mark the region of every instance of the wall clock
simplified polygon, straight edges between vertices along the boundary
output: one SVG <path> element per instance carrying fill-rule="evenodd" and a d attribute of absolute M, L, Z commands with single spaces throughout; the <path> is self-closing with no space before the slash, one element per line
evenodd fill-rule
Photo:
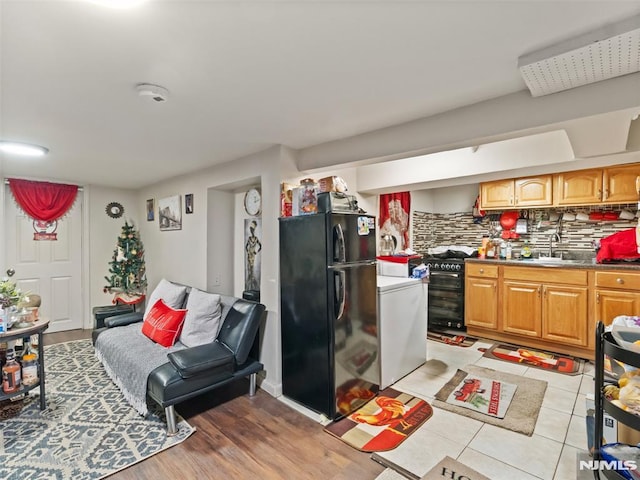
<path fill-rule="evenodd" d="M 261 194 L 259 189 L 255 188 L 251 188 L 245 193 L 244 202 L 244 206 L 245 210 L 249 215 L 256 216 L 261 213 Z"/>
<path fill-rule="evenodd" d="M 120 203 L 116 202 L 110 202 L 106 207 L 106 212 L 109 217 L 114 218 L 118 218 L 122 216 L 124 212 L 124 208 L 123 207 Z"/>

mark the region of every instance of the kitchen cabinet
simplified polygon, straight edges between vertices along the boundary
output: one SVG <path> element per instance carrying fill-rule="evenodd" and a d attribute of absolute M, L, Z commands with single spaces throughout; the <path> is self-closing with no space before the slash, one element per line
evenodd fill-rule
<path fill-rule="evenodd" d="M 527 283 L 508 280 L 505 280 L 503 284 L 503 331 L 510 333 L 535 337 L 541 337 L 541 293 L 542 285 L 537 283 Z"/>
<path fill-rule="evenodd" d="M 596 321 L 601 321 L 605 326 L 610 324 L 616 316 L 623 315 L 640 315 L 640 272 L 613 271 L 595 271 L 595 303 Z"/>
<path fill-rule="evenodd" d="M 609 203 L 634 203 L 638 201 L 640 193 L 637 190 L 636 180 L 640 177 L 640 164 L 632 164 L 605 168 L 603 172 L 603 201 Z"/>
<path fill-rule="evenodd" d="M 592 334 L 594 329 L 589 325 L 593 316 L 589 311 L 590 299 L 590 274 L 588 269 L 513 265 L 476 261 L 466 261 L 465 294 L 465 322 L 468 334 L 515 344 L 589 358 L 593 356 Z"/>
<path fill-rule="evenodd" d="M 488 182 L 481 183 L 480 189 L 481 209 L 487 209 L 506 208 L 536 206 L 551 206 L 553 201 L 552 192 L 552 175 L 543 175 L 541 176 L 529 177 Z"/>
<path fill-rule="evenodd" d="M 603 173 L 602 169 L 590 169 L 570 172 L 560 173 L 555 176 L 555 203 L 558 205 L 576 205 L 597 203 L 601 203 L 602 199 L 602 195 Z"/>
<path fill-rule="evenodd" d="M 574 206 L 598 204 L 613 204 L 634 203 L 638 201 L 639 195 L 635 182 L 640 176 L 640 163 L 566 172 L 551 175 L 543 175 L 521 178 L 484 182 L 480 184 L 480 208 L 484 210 L 558 206 Z"/>
<path fill-rule="evenodd" d="M 467 264 L 465 271 L 465 324 L 474 327 L 494 329 L 498 329 L 498 267 L 495 265 L 487 265 Z"/>
<path fill-rule="evenodd" d="M 555 175 L 555 204 L 560 205 L 609 204 L 631 203 L 638 201 L 638 193 L 636 189 L 636 180 L 640 175 L 640 164 L 614 166 L 601 169 L 593 169 L 562 173 Z"/>
<path fill-rule="evenodd" d="M 581 270 L 533 268 L 525 267 L 512 267 L 504 266 L 503 313 L 503 332 L 540 338 L 545 341 L 580 346 L 586 346 L 588 342 L 587 322 L 588 290 L 587 271 Z"/>

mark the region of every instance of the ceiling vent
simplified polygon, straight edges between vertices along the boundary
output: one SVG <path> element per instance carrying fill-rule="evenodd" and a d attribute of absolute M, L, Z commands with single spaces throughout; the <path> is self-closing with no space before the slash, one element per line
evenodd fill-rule
<path fill-rule="evenodd" d="M 167 89 L 158 85 L 148 84 L 143 83 L 136 86 L 137 91 L 139 96 L 146 98 L 159 103 L 165 102 L 168 98 L 169 93 Z"/>
<path fill-rule="evenodd" d="M 608 25 L 580 36 L 522 56 L 518 60 L 518 67 L 523 78 L 533 97 L 546 95 L 640 71 L 640 14 L 623 21 Z"/>

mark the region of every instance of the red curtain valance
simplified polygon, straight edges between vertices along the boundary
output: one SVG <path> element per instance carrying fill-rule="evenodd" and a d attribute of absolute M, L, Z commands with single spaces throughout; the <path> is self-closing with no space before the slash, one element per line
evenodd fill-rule
<path fill-rule="evenodd" d="M 48 182 L 41 182 L 18 179 L 9 179 L 10 188 L 16 202 L 28 216 L 34 219 L 48 222 L 57 220 L 66 214 L 69 209 L 73 206 L 77 195 L 78 185 L 57 184 Z"/>

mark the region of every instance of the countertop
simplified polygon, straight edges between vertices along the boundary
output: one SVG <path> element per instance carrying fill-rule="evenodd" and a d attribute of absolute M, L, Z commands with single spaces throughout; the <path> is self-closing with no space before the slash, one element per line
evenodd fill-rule
<path fill-rule="evenodd" d="M 537 259 L 511 259 L 513 260 L 493 259 L 467 258 L 465 262 L 516 266 L 561 268 L 582 269 L 613 270 L 635 270 L 640 271 L 640 263 L 636 262 L 614 263 L 607 263 L 603 264 L 593 263 L 593 260 L 575 260 L 555 262 L 547 262 Z"/>

